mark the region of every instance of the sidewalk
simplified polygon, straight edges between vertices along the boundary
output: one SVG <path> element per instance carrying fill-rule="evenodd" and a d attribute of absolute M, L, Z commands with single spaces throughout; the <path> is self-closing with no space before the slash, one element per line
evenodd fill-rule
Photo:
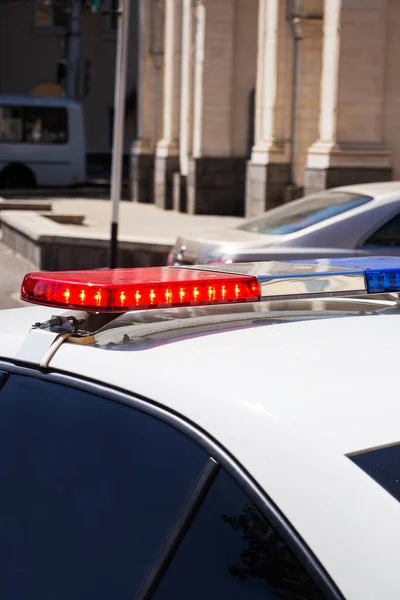
<path fill-rule="evenodd" d="M 142 241 L 148 240 L 154 243 L 168 244 L 172 246 L 179 235 L 183 235 L 219 227 L 233 225 L 239 222 L 240 218 L 212 216 L 191 215 L 160 209 L 154 205 L 129 202 L 124 201 L 120 203 L 119 231 L 121 239 L 138 240 Z M 81 214 L 85 216 L 85 229 L 96 235 L 104 235 L 108 237 L 110 228 L 111 202 L 103 200 L 67 199 L 54 201 L 52 205 L 52 213 L 57 214 Z M 69 226 L 70 232 L 75 231 L 78 235 L 82 235 L 82 228 Z"/>
<path fill-rule="evenodd" d="M 59 198 L 51 202 L 51 210 L 40 211 L 18 210 L 3 211 L 1 215 L 3 226 L 3 241 L 42 269 L 96 268 L 106 265 L 111 213 L 111 204 L 108 200 Z M 231 217 L 189 215 L 172 211 L 164 211 L 153 205 L 125 202 L 120 202 L 119 232 L 120 266 L 140 266 L 159 264 L 164 264 L 169 251 L 178 237 L 222 227 L 235 225 L 242 219 Z"/>

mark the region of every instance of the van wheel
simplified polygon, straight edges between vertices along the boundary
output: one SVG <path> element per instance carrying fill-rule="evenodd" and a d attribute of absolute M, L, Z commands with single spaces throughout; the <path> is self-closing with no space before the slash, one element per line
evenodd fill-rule
<path fill-rule="evenodd" d="M 0 188 L 5 189 L 28 189 L 32 188 L 36 186 L 36 181 L 32 171 L 28 168 L 22 165 L 12 165 L 5 168 L 2 172 L 0 176 Z"/>

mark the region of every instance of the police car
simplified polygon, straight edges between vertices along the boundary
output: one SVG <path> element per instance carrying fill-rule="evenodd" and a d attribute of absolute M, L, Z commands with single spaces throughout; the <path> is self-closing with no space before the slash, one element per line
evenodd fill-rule
<path fill-rule="evenodd" d="M 399 311 L 400 259 L 377 258 L 300 263 L 269 263 L 27 274 L 22 284 L 21 297 L 36 306 L 0 312 L 0 599 L 201 600 L 207 599 L 374 600 L 399 598 L 400 480 L 400 404 L 398 397 L 400 318 Z"/>

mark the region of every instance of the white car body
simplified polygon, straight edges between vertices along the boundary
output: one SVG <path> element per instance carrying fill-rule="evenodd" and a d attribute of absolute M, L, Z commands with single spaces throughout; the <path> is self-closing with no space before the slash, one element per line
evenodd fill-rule
<path fill-rule="evenodd" d="M 146 410 L 161 410 L 193 431 L 198 438 L 205 437 L 233 470 L 241 471 L 254 493 L 275 506 L 319 563 L 338 591 L 329 597 L 350 600 L 394 599 L 400 597 L 400 579 L 398 575 L 400 524 L 400 503 L 349 459 L 348 455 L 399 443 L 400 405 L 397 398 L 398 342 L 400 335 L 400 314 L 334 317 L 276 323 L 262 305 L 255 312 L 265 310 L 264 321 L 244 328 L 238 321 L 233 329 L 219 331 L 218 326 L 224 323 L 221 311 L 214 310 L 214 319 L 204 336 L 207 311 L 190 309 L 189 329 L 174 337 L 165 328 L 153 328 L 150 312 L 148 323 L 134 330 L 143 343 L 121 352 L 109 349 L 106 341 L 133 329 L 111 328 L 103 344 L 63 342 L 48 355 L 50 333 L 31 326 L 65 311 L 48 307 L 34 307 L 0 311 L 0 369 L 34 375 L 60 383 L 89 382 L 94 388 L 116 390 L 136 398 Z M 155 343 L 145 346 L 155 333 Z M 174 321 L 180 327 L 178 312 Z"/>

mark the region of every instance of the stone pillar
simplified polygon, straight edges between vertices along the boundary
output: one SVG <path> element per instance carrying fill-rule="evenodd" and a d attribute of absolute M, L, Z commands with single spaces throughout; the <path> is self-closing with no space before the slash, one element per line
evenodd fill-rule
<path fill-rule="evenodd" d="M 310 193 L 337 186 L 365 182 L 391 180 L 391 161 L 389 152 L 383 142 L 385 57 L 387 37 L 388 0 L 325 0 L 323 58 L 319 131 L 319 138 L 308 150 L 306 177 L 306 192 Z"/>
<path fill-rule="evenodd" d="M 247 96 L 254 84 L 256 50 L 253 27 L 256 28 L 257 0 L 196 0 L 196 13 L 193 109 L 192 121 L 193 127 L 192 152 L 188 159 L 187 210 L 193 214 L 217 214 L 226 215 L 243 214 L 247 132 Z M 240 88 L 245 90 L 245 99 L 237 92 Z M 248 60 L 249 49 L 254 47 L 254 51 Z M 244 64 L 240 56 L 241 51 L 246 57 Z M 242 43 L 245 38 L 248 45 Z"/>
<path fill-rule="evenodd" d="M 255 216 L 283 202 L 284 194 L 290 178 L 290 146 L 287 141 L 290 135 L 291 93 L 292 41 L 290 29 L 286 19 L 287 3 L 280 0 L 259 0 L 257 70 L 255 122 L 255 144 L 252 150 L 251 159 L 247 165 L 246 190 L 246 216 Z"/>
<path fill-rule="evenodd" d="M 161 5 L 150 0 L 139 0 L 138 52 L 137 117 L 137 139 L 131 146 L 131 193 L 133 201 L 152 203 L 154 199 L 154 167 L 156 143 L 160 136 L 161 125 L 160 118 L 160 99 L 162 87 L 162 47 L 159 41 L 163 33 L 163 17 Z"/>
<path fill-rule="evenodd" d="M 293 178 L 293 183 L 299 191 L 304 191 L 304 181 L 308 150 L 310 146 L 318 137 L 319 116 L 321 85 L 323 28 L 322 11 L 322 1 L 320 7 L 314 13 L 310 13 L 314 18 L 307 18 L 307 12 L 301 23 L 302 37 L 300 44 L 300 65 L 299 88 L 299 98 L 297 114 L 297 141 L 296 148 L 292 149 L 291 155 L 293 160 L 292 168 Z"/>
<path fill-rule="evenodd" d="M 180 113 L 180 129 L 179 162 L 180 172 L 174 175 L 174 200 L 173 205 L 174 209 L 186 213 L 187 197 L 187 180 L 189 168 L 189 156 L 192 150 L 193 130 L 193 104 L 194 92 L 193 88 L 194 80 L 194 76 L 195 9 L 192 0 L 182 0 L 182 33 L 181 76 Z"/>
<path fill-rule="evenodd" d="M 180 113 L 181 71 L 182 12 L 182 0 L 165 0 L 165 32 L 164 55 L 163 112 L 163 138 L 157 143 L 155 166 L 155 202 L 159 207 L 169 209 L 173 208 L 173 174 L 179 170 L 179 135 Z"/>

